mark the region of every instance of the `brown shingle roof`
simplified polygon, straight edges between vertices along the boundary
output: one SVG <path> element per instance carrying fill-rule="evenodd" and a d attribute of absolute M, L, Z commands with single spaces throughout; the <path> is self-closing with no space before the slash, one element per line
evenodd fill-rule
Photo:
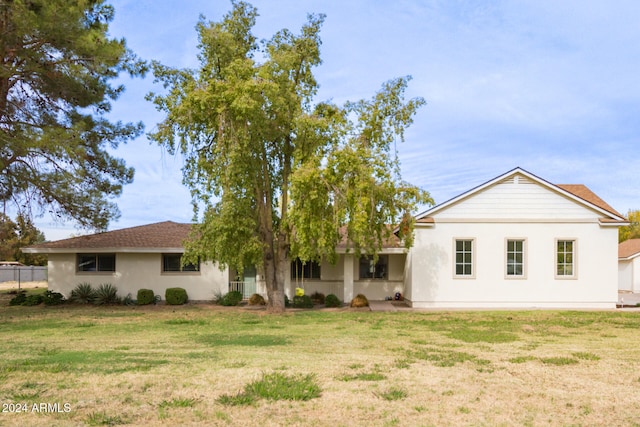
<path fill-rule="evenodd" d="M 625 218 L 625 217 L 614 209 L 603 200 L 590 190 L 589 188 L 582 184 L 557 184 L 556 186 L 602 209 L 619 217 Z"/>
<path fill-rule="evenodd" d="M 618 251 L 618 257 L 622 259 L 626 259 L 634 256 L 635 255 L 640 254 L 640 239 L 629 239 L 619 244 Z"/>
<path fill-rule="evenodd" d="M 72 238 L 30 246 L 28 248 L 40 253 L 45 252 L 69 249 L 109 249 L 113 248 L 124 249 L 128 248 L 135 249 L 154 248 L 158 249 L 167 248 L 183 248 L 183 242 L 189 235 L 192 225 L 167 221 L 152 224 L 128 228 Z"/>

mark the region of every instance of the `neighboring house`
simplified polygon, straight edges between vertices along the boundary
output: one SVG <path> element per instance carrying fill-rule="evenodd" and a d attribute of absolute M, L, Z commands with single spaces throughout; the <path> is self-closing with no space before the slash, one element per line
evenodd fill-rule
<path fill-rule="evenodd" d="M 623 242 L 618 245 L 618 289 L 621 291 L 640 292 L 640 239 L 630 239 Z"/>
<path fill-rule="evenodd" d="M 618 227 L 627 224 L 626 219 L 583 185 L 553 185 L 519 167 L 416 216 L 415 245 L 407 252 L 395 237 L 386 243 L 376 261 L 368 257 L 355 257 L 342 242 L 336 249 L 338 255 L 336 264 L 293 261 L 286 277 L 285 292 L 291 298 L 299 286 L 308 294 L 315 292 L 333 293 L 346 302 L 359 292 L 374 300 L 381 300 L 400 292 L 412 307 L 477 308 L 491 307 L 518 308 L 538 307 L 557 308 L 615 308 L 618 288 L 617 245 Z M 189 236 L 191 225 L 165 222 L 31 246 L 25 252 L 49 254 L 49 287 L 68 296 L 75 285 L 82 282 L 115 284 L 123 295 L 136 293 L 139 288 L 150 288 L 162 296 L 167 287 L 183 286 L 192 300 L 210 300 L 217 293 L 240 289 L 246 297 L 254 293 L 267 294 L 259 269 L 251 268 L 240 271 L 221 269 L 209 262 L 181 269 L 182 242 Z"/>
<path fill-rule="evenodd" d="M 164 299 L 166 287 L 183 287 L 191 300 L 211 300 L 216 293 L 226 293 L 229 281 L 228 270 L 221 270 L 213 263 L 205 262 L 181 267 L 181 256 L 184 251 L 182 243 L 189 235 L 191 225 L 172 222 L 163 222 L 153 224 L 129 228 L 34 245 L 22 251 L 29 253 L 48 254 L 48 277 L 49 289 L 59 292 L 69 297 L 73 288 L 80 283 L 90 283 L 95 287 L 103 283 L 110 283 L 117 287 L 120 295 L 125 296 L 130 293 L 136 299 L 138 289 L 144 288 L 151 289 Z"/>
<path fill-rule="evenodd" d="M 554 185 L 520 168 L 516 168 L 431 209 L 417 216 L 414 246 L 408 254 L 404 282 L 405 297 L 412 307 L 526 308 L 531 307 L 558 308 L 615 308 L 617 300 L 617 249 L 618 227 L 627 224 L 626 219 L 583 185 Z"/>

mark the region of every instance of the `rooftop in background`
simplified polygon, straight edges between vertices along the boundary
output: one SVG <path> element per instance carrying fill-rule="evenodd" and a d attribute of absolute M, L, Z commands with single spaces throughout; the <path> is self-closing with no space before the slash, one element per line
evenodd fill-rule
<path fill-rule="evenodd" d="M 183 247 L 183 242 L 187 239 L 193 224 L 178 223 L 170 221 L 157 223 L 127 228 L 44 243 L 23 248 L 25 253 L 61 253 L 80 250 L 110 251 L 127 252 L 139 252 L 143 250 L 147 252 L 150 248 L 160 252 L 164 250 L 181 251 Z"/>

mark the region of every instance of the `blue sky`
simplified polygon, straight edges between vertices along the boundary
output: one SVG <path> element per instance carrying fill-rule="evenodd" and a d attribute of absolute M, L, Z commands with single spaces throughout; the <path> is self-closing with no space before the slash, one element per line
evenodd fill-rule
<path fill-rule="evenodd" d="M 371 97 L 383 82 L 398 76 L 413 75 L 407 95 L 424 97 L 427 103 L 416 116 L 403 144 L 398 145 L 404 179 L 429 191 L 438 204 L 518 166 L 553 183 L 584 183 L 621 213 L 640 208 L 640 2 L 635 0 L 593 1 L 530 0 L 504 1 L 261 0 L 251 2 L 260 12 L 254 34 L 259 38 L 269 38 L 278 30 L 285 27 L 297 33 L 309 13 L 327 14 L 321 34 L 323 63 L 314 71 L 320 86 L 317 101 L 331 99 L 337 103 Z M 197 68 L 197 37 L 194 28 L 200 14 L 215 22 L 232 7 L 227 0 L 113 0 L 117 15 L 109 30 L 112 36 L 126 38 L 129 47 L 143 58 L 179 68 Z M 114 153 L 136 169 L 135 180 L 117 201 L 123 216 L 109 227 L 114 229 L 167 220 L 187 222 L 193 218 L 189 192 L 181 183 L 182 159 L 149 142 L 146 135 L 120 148 Z M 149 74 L 145 79 L 122 78 L 127 92 L 113 105 L 112 120 L 144 121 L 148 133 L 163 117 L 144 98 L 145 93 L 162 90 Z M 46 215 L 35 222 L 51 241 L 78 232 L 72 223 L 56 224 Z"/>

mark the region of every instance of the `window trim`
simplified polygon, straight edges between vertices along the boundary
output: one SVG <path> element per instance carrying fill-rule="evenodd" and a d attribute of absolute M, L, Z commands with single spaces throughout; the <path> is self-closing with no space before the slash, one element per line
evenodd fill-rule
<path fill-rule="evenodd" d="M 527 279 L 528 268 L 528 242 L 526 238 L 522 237 L 517 237 L 515 238 L 509 237 L 505 239 L 505 252 L 504 271 L 505 279 L 510 280 L 520 280 Z M 522 242 L 522 274 L 519 275 L 515 274 L 509 274 L 509 242 Z"/>
<path fill-rule="evenodd" d="M 554 275 L 555 279 L 560 280 L 576 280 L 578 277 L 578 239 L 574 237 L 568 237 L 566 238 L 558 238 L 554 239 L 554 261 L 553 265 L 554 271 Z M 558 242 L 572 242 L 572 275 L 558 274 L 558 254 L 559 256 L 558 247 Z"/>
<path fill-rule="evenodd" d="M 75 262 L 76 274 L 85 275 L 83 274 L 92 275 L 112 275 L 116 273 L 117 269 L 117 258 L 116 253 L 85 252 L 87 253 L 76 253 L 76 260 Z M 89 257 L 91 256 L 95 258 L 96 270 L 82 270 L 80 267 L 80 257 Z M 100 257 L 104 257 L 107 256 L 113 256 L 113 270 L 101 270 L 100 267 L 101 264 L 99 260 Z"/>
<path fill-rule="evenodd" d="M 453 266 L 452 273 L 454 279 L 476 279 L 476 251 L 477 253 L 476 244 L 476 238 L 470 237 L 454 237 L 452 241 L 452 249 L 453 257 L 452 261 Z M 457 253 L 457 241 L 471 241 L 471 274 L 457 274 Z"/>
<path fill-rule="evenodd" d="M 201 275 L 201 263 L 200 258 L 196 266 L 195 264 L 196 270 L 184 270 L 182 265 L 182 261 L 181 259 L 184 254 L 182 253 L 162 253 L 160 259 L 160 269 L 161 275 Z M 165 256 L 179 256 L 180 260 L 180 271 L 174 270 L 165 270 Z"/>
<path fill-rule="evenodd" d="M 373 259 L 373 256 L 363 255 L 358 260 L 357 281 L 389 281 L 389 254 L 378 254 L 378 260 L 374 267 L 374 277 L 362 277 L 361 270 L 364 258 L 369 261 L 370 266 Z M 376 277 L 375 266 L 382 265 L 385 267 L 383 277 Z M 383 259 L 385 260 L 384 264 L 379 261 Z"/>

